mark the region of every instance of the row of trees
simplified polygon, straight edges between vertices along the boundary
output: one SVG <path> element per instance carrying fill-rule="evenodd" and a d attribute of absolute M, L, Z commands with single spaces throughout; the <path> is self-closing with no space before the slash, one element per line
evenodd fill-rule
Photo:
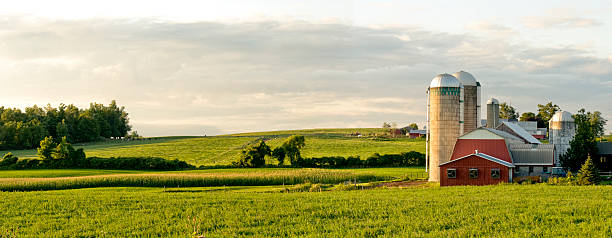
<path fill-rule="evenodd" d="M 300 151 L 305 145 L 305 140 L 304 136 L 298 135 L 293 135 L 285 140 L 282 144 L 272 150 L 262 139 L 244 149 L 239 160 L 233 163 L 234 166 L 243 167 L 263 167 L 266 163 L 266 157 L 271 157 L 277 160 L 279 165 L 284 165 L 288 159 L 290 164 L 295 167 L 324 168 L 355 167 L 376 167 L 421 166 L 425 166 L 425 155 L 415 151 L 398 154 L 389 154 L 381 155 L 377 153 L 369 157 L 365 160 L 361 160 L 358 156 L 354 157 L 345 157 L 337 156 L 313 158 L 302 158 Z"/>
<path fill-rule="evenodd" d="M 517 109 L 510 105 L 505 102 L 500 104 L 500 118 L 505 119 L 517 119 L 521 121 L 537 121 L 539 128 L 548 128 L 549 121 L 556 112 L 560 110 L 559 106 L 550 102 L 546 104 L 537 104 L 537 114 L 533 112 L 526 112 L 522 113 L 519 118 L 519 113 Z"/>
<path fill-rule="evenodd" d="M 36 148 L 38 142 L 49 136 L 58 139 L 54 142 L 59 142 L 59 139 L 66 137 L 67 142 L 87 142 L 94 141 L 104 138 L 124 137 L 131 129 L 129 123 L 128 114 L 123 107 L 119 107 L 114 100 L 107 106 L 96 103 L 91 103 L 89 109 L 80 109 L 73 105 L 67 105 L 61 104 L 56 108 L 49 105 L 43 108 L 36 106 L 26 108 L 24 112 L 16 108 L 8 108 L 0 107 L 0 150 L 15 149 L 27 149 Z"/>
<path fill-rule="evenodd" d="M 4 155 L 0 160 L 0 169 L 37 169 L 60 168 L 76 168 L 99 169 L 120 169 L 143 170 L 170 170 L 193 169 L 196 167 L 183 161 L 176 160 L 167 160 L 162 158 L 152 157 L 115 157 L 107 158 L 91 157 L 87 158 L 82 148 L 76 149 L 67 141 L 65 136 L 57 144 L 52 137 L 47 137 L 39 142 L 38 155 L 39 158 L 33 159 L 19 159 L 10 152 Z"/>
<path fill-rule="evenodd" d="M 267 145 L 263 139 L 258 140 L 257 142 L 243 149 L 240 159 L 232 164 L 235 166 L 242 167 L 263 167 L 266 163 L 265 159 L 267 155 L 276 159 L 279 165 L 283 165 L 288 158 L 292 165 L 300 164 L 302 159 L 300 150 L 305 146 L 305 140 L 304 136 L 298 135 L 293 135 L 288 138 L 279 146 L 273 150 Z"/>

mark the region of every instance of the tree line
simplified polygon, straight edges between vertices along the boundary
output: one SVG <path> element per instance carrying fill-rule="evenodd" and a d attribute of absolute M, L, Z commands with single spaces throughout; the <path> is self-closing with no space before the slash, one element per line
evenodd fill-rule
<path fill-rule="evenodd" d="M 17 108 L 10 108 L 0 107 L 0 150 L 17 149 L 29 149 L 36 148 L 41 140 L 49 136 L 55 138 L 57 143 L 62 138 L 66 137 L 67 141 L 72 143 L 79 142 L 89 142 L 99 140 L 105 138 L 113 138 L 124 137 L 131 129 L 129 122 L 128 113 L 113 100 L 108 106 L 96 103 L 91 103 L 88 109 L 81 109 L 72 104 L 68 105 L 60 104 L 57 108 L 53 107 L 49 104 L 45 107 L 40 107 L 36 105 L 27 108 L 23 111 Z"/>
<path fill-rule="evenodd" d="M 289 137 L 279 146 L 272 150 L 265 142 L 263 138 L 243 149 L 241 156 L 238 160 L 232 163 L 233 166 L 240 167 L 262 167 L 266 165 L 266 158 L 273 158 L 278 162 L 278 166 L 282 166 L 289 162 L 292 167 L 313 168 L 332 168 L 355 167 L 398 167 L 421 166 L 425 166 L 425 155 L 419 152 L 414 151 L 397 154 L 387 154 L 381 155 L 376 153 L 362 161 L 359 156 L 351 156 L 347 157 L 337 156 L 330 156 L 310 158 L 303 158 L 301 155 L 301 150 L 305 145 L 305 137 L 297 134 Z"/>

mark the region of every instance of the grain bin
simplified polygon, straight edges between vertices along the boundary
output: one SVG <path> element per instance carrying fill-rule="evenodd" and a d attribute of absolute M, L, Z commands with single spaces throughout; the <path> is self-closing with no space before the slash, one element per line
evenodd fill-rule
<path fill-rule="evenodd" d="M 570 141 L 574 138 L 576 129 L 575 122 L 572 114 L 566 111 L 557 111 L 549 121 L 549 132 L 550 130 L 549 140 L 550 144 L 553 144 L 555 148 L 554 157 L 554 161 L 556 168 L 561 166 L 559 159 L 560 156 L 566 153 L 570 146 Z"/>
<path fill-rule="evenodd" d="M 499 117 L 499 113 L 500 109 L 498 100 L 494 98 L 490 98 L 487 102 L 487 123 L 486 127 L 488 128 L 492 128 L 494 129 L 498 127 L 500 123 Z"/>
<path fill-rule="evenodd" d="M 461 119 L 461 96 L 462 86 L 457 78 L 449 74 L 440 74 L 433 79 L 428 89 L 427 126 L 428 133 L 427 136 L 427 152 L 429 172 L 429 181 L 439 182 L 439 164 L 449 161 L 451 156 L 457 139 L 462 132 Z"/>
<path fill-rule="evenodd" d="M 479 84 L 476 80 L 473 75 L 464 71 L 460 71 L 453 74 L 459 81 L 464 88 L 464 106 L 463 110 L 464 118 L 464 124 L 463 134 L 468 133 L 474 130 L 479 126 L 480 116 L 479 112 L 480 108 L 479 97 Z"/>

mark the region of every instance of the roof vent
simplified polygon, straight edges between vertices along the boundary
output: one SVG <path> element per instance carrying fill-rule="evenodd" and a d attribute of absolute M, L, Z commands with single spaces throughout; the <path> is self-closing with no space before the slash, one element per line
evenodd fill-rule
<path fill-rule="evenodd" d="M 475 153 L 476 154 L 478 154 L 478 150 L 476 148 Z"/>

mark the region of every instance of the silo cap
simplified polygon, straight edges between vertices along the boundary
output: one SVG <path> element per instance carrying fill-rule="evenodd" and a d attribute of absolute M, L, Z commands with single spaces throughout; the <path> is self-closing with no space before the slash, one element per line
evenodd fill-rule
<path fill-rule="evenodd" d="M 460 71 L 453 74 L 453 76 L 457 78 L 459 81 L 459 82 L 465 86 L 477 86 L 477 82 L 473 75 L 467 72 L 464 71 Z"/>
<path fill-rule="evenodd" d="M 561 111 L 557 111 L 553 116 L 550 121 L 555 122 L 574 122 L 574 119 L 571 113 L 570 112 L 559 110 Z"/>
<path fill-rule="evenodd" d="M 459 80 L 455 77 L 449 74 L 443 73 L 445 74 L 440 74 L 433 78 L 430 85 L 430 88 L 449 87 L 459 88 L 460 84 Z"/>
<path fill-rule="evenodd" d="M 498 100 L 494 98 L 490 98 L 487 102 L 487 104 L 495 104 L 499 105 L 499 101 Z"/>

